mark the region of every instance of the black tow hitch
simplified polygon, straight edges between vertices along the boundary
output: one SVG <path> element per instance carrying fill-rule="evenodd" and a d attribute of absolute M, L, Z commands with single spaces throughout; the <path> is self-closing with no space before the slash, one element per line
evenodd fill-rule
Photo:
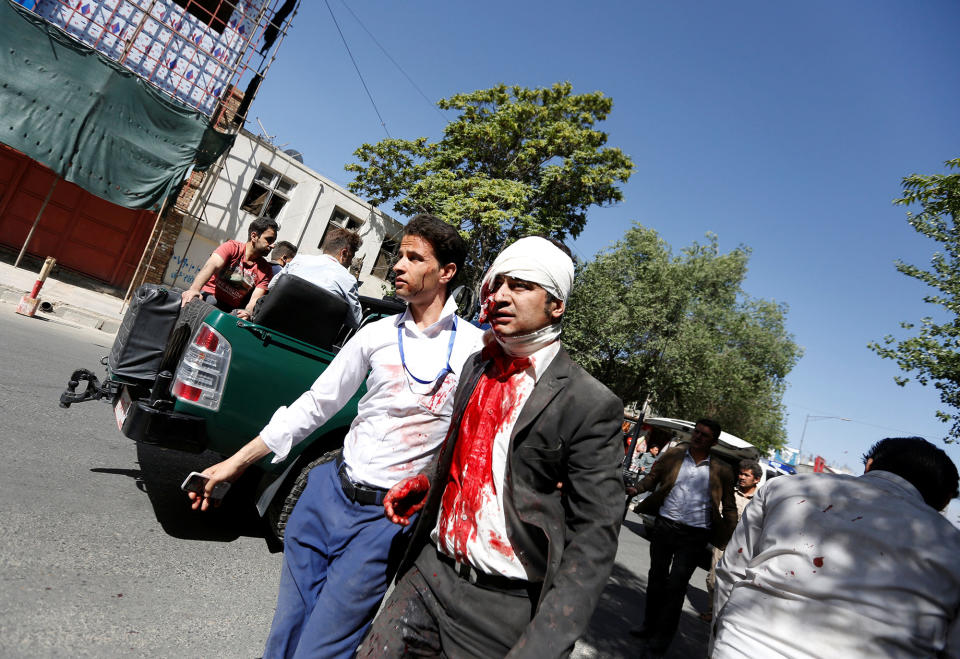
<path fill-rule="evenodd" d="M 66 390 L 61 394 L 59 404 L 60 408 L 69 408 L 71 404 L 92 400 L 113 399 L 119 391 L 120 384 L 114 381 L 106 380 L 102 383 L 92 372 L 86 369 L 77 369 L 71 376 L 67 384 Z M 84 390 L 78 393 L 77 389 L 81 382 L 87 382 Z"/>

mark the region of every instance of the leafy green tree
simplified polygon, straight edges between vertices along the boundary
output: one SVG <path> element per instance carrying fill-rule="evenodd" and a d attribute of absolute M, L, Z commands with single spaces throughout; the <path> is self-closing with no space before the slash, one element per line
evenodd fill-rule
<path fill-rule="evenodd" d="M 360 162 L 345 165 L 356 177 L 348 187 L 378 205 L 392 200 L 398 212 L 409 215 L 429 211 L 459 228 L 471 247 L 467 265 L 468 280 L 474 283 L 506 244 L 526 235 L 548 235 L 561 240 L 579 235 L 586 223 L 588 207 L 622 201 L 619 184 L 627 181 L 633 170 L 633 162 L 617 148 L 606 147 L 607 134 L 593 127 L 610 113 L 613 101 L 600 92 L 573 94 L 570 83 L 558 83 L 549 88 L 531 89 L 502 85 L 441 100 L 438 104 L 441 109 L 458 111 L 457 117 L 446 126 L 441 141 L 390 139 L 363 145 L 354 153 Z"/>
<path fill-rule="evenodd" d="M 913 322 L 901 322 L 901 328 L 909 331 L 916 330 L 916 335 L 900 340 L 891 335 L 886 336 L 881 343 L 872 343 L 868 346 L 882 357 L 894 360 L 904 372 L 916 372 L 915 379 L 924 386 L 931 383 L 940 393 L 941 402 L 952 411 L 938 410 L 935 415 L 943 422 L 954 422 L 945 441 L 953 442 L 960 438 L 960 222 L 960 173 L 926 176 L 915 174 L 903 179 L 904 197 L 894 200 L 895 204 L 907 206 L 919 204 L 920 213 L 907 212 L 907 220 L 915 230 L 941 244 L 943 251 L 934 252 L 929 271 L 899 260 L 895 264 L 897 270 L 930 286 L 935 291 L 922 298 L 926 302 L 937 306 L 948 316 L 944 322 L 937 322 L 930 316 L 920 319 L 919 327 Z M 945 162 L 948 170 L 960 169 L 960 158 Z M 903 387 L 910 377 L 896 377 L 895 381 Z"/>
<path fill-rule="evenodd" d="M 722 255 L 719 251 L 716 237 L 710 234 L 705 244 L 694 243 L 676 256 L 654 230 L 635 224 L 617 243 L 580 267 L 565 317 L 564 343 L 575 359 L 626 401 L 644 401 L 649 394 L 659 414 L 692 420 L 704 415 L 716 418 L 724 428 L 764 449 L 782 445 L 785 439 L 782 399 L 786 376 L 803 353 L 785 329 L 786 305 L 748 297 L 742 289 L 750 253 L 744 246 Z"/>

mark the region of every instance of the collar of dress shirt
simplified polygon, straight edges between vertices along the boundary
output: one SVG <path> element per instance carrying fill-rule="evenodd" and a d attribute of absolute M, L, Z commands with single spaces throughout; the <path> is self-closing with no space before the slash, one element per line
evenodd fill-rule
<path fill-rule="evenodd" d="M 701 465 L 705 463 L 710 463 L 711 456 L 709 453 L 705 459 L 698 463 L 695 459 L 690 452 L 688 447 L 684 460 L 688 458 L 693 462 L 695 466 L 699 467 Z"/>
<path fill-rule="evenodd" d="M 436 336 L 442 330 L 452 323 L 452 319 L 457 311 L 457 304 L 452 295 L 447 298 L 440 315 L 439 319 L 434 323 L 422 330 L 417 327 L 408 305 L 404 313 L 399 316 L 396 322 L 397 326 L 404 325 L 407 332 L 416 335 Z"/>
<path fill-rule="evenodd" d="M 541 377 L 558 353 L 560 348 L 560 341 L 554 341 L 534 352 L 530 357 L 532 364 L 534 381 L 538 382 Z"/>
<path fill-rule="evenodd" d="M 343 266 L 337 258 L 332 255 L 324 253 L 320 255 L 332 261 L 338 265 Z"/>
<path fill-rule="evenodd" d="M 879 487 L 889 491 L 896 489 L 901 490 L 903 496 L 912 497 L 922 500 L 922 496 L 915 486 L 905 479 L 891 472 L 876 469 L 865 473 L 860 478 L 875 480 L 880 481 L 876 483 Z"/>

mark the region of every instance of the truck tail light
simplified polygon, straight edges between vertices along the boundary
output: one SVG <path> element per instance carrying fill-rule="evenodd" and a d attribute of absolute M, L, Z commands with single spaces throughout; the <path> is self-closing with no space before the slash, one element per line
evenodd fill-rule
<path fill-rule="evenodd" d="M 219 333 L 204 322 L 195 334 L 179 364 L 172 387 L 172 393 L 178 399 L 216 411 L 219 407 L 231 356 L 231 348 L 229 342 Z"/>

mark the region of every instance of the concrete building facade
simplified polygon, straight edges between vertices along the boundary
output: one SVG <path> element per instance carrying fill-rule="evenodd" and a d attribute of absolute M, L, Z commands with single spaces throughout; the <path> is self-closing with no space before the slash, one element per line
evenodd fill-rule
<path fill-rule="evenodd" d="M 297 246 L 299 253 L 319 254 L 325 233 L 334 225 L 357 232 L 363 242 L 351 269 L 361 282 L 360 293 L 379 298 L 386 292 L 388 271 L 398 246 L 402 225 L 387 214 L 304 165 L 295 154 L 287 153 L 249 132 L 241 131 L 231 149 L 223 158 L 219 166 L 206 174 L 191 200 L 184 204 L 182 198 L 172 213 L 182 213 L 181 227 L 175 238 L 168 232 L 167 243 L 172 243 L 168 260 L 158 253 L 151 265 L 151 275 L 165 264 L 162 281 L 170 286 L 187 287 L 217 245 L 231 239 L 246 241 L 249 223 L 259 217 L 270 217 L 279 223 L 278 240 L 285 240 Z"/>

